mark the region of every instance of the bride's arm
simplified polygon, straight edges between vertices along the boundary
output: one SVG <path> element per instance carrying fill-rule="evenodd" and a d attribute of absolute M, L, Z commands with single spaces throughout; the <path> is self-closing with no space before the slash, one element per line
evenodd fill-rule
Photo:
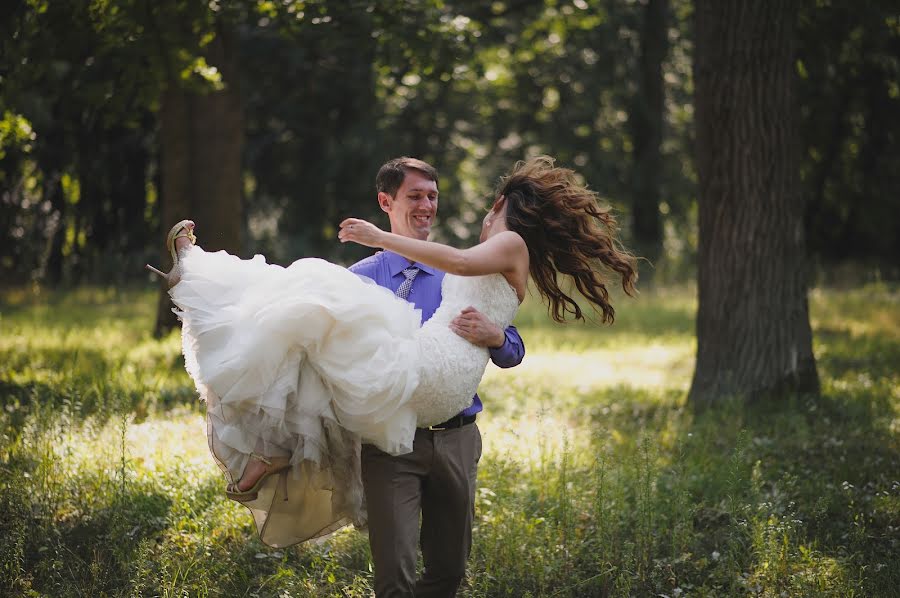
<path fill-rule="evenodd" d="M 364 220 L 350 218 L 340 223 L 339 239 L 343 242 L 352 241 L 366 246 L 387 249 L 410 259 L 456 275 L 469 276 L 516 272 L 523 258 L 527 259 L 527 248 L 523 240 L 517 233 L 506 231 L 496 234 L 484 242 L 467 249 L 459 249 L 438 243 L 413 239 L 384 231 Z"/>

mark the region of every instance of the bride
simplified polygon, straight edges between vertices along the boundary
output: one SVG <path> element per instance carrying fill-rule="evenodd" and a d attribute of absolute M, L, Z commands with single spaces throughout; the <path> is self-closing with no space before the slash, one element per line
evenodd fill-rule
<path fill-rule="evenodd" d="M 501 180 L 492 208 L 484 219 L 479 245 L 463 250 L 388 233 L 363 220 L 350 218 L 340 223 L 339 240 L 392 251 L 414 261 L 445 271 L 441 306 L 421 328 L 419 311 L 389 291 L 334 264 L 317 259 L 300 259 L 286 268 L 266 263 L 261 255 L 245 261 L 224 252 L 208 253 L 195 244 L 192 221 L 181 221 L 169 234 L 168 242 L 175 265 L 169 275 L 170 293 L 183 326 L 182 340 L 187 369 L 206 403 L 209 448 L 229 481 L 227 495 L 251 509 L 262 541 L 273 546 L 284 546 L 327 534 L 349 523 L 364 524 L 366 516 L 359 473 L 359 441 L 370 443 L 391 454 L 410 452 L 416 428 L 445 421 L 469 405 L 488 362 L 488 350 L 471 344 L 451 330 L 449 321 L 465 307 L 474 306 L 502 329 L 510 324 L 525 293 L 530 276 L 554 319 L 585 319 L 581 308 L 560 284 L 560 274 L 572 279 L 578 292 L 594 306 L 604 322 L 613 322 L 614 314 L 601 273 L 610 271 L 619 276 L 625 293 L 632 294 L 637 276 L 633 257 L 619 246 L 615 218 L 597 202 L 596 194 L 579 183 L 573 171 L 555 166 L 551 158 L 542 157 L 518 163 L 510 175 Z"/>

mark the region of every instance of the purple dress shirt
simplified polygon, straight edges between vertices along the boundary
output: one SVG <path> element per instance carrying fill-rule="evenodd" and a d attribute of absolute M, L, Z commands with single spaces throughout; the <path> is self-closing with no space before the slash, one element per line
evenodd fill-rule
<path fill-rule="evenodd" d="M 377 284 L 395 292 L 405 278 L 402 271 L 410 265 L 410 261 L 398 254 L 388 251 L 382 251 L 353 265 L 349 269 L 355 273 L 373 279 Z M 413 283 L 407 300 L 421 310 L 423 323 L 430 319 L 440 304 L 442 299 L 441 286 L 445 273 L 429 266 L 413 262 L 420 270 Z M 501 368 L 508 368 L 518 365 L 524 357 L 524 344 L 515 326 L 509 326 L 505 331 L 505 341 L 501 347 L 489 350 L 492 361 Z M 473 415 L 481 411 L 484 406 L 476 393 L 471 405 L 462 412 L 464 416 Z"/>

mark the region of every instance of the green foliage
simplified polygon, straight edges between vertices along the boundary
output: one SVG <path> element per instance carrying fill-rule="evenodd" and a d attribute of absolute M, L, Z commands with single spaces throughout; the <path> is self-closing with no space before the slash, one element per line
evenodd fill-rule
<path fill-rule="evenodd" d="M 239 52 L 238 84 L 243 99 L 246 250 L 264 252 L 279 263 L 312 254 L 347 260 L 361 257 L 360 250 L 334 243 L 334 224 L 349 214 L 381 219 L 371 185 L 377 168 L 387 158 L 410 153 L 433 162 L 441 171 L 442 208 L 435 238 L 470 244 L 494 183 L 518 159 L 545 151 L 576 170 L 619 211 L 627 238 L 635 189 L 635 113 L 641 103 L 639 62 L 646 2 L 522 0 L 489 3 L 469 0 L 241 1 L 229 2 L 98 0 L 90 2 L 15 2 L 0 10 L 0 190 L 0 270 L 5 280 L 67 282 L 137 279 L 140 266 L 157 254 L 163 191 L 159 162 L 161 98 L 169 85 L 203 94 L 230 84 L 208 52 L 219 35 L 233 32 Z M 808 204 L 806 230 L 813 256 L 828 261 L 849 257 L 882 260 L 890 277 L 895 275 L 897 192 L 898 27 L 889 2 L 805 2 L 799 14 L 797 37 L 803 192 Z M 668 0 L 668 52 L 662 65 L 666 96 L 659 179 L 663 256 L 653 272 L 659 281 L 689 277 L 697 241 L 693 155 L 692 4 L 684 0 Z"/>
<path fill-rule="evenodd" d="M 3 17 L 0 42 L 3 58 L 0 110 L 32 128 L 27 141 L 3 135 L 0 175 L 5 200 L 0 203 L 0 243 L 16 249 L 0 263 L 5 279 L 48 281 L 52 283 L 134 278 L 142 262 L 152 254 L 150 239 L 159 222 L 159 204 L 152 200 L 158 183 L 156 127 L 161 94 L 168 85 L 179 85 L 202 92 L 222 84 L 218 73 L 204 61 L 203 51 L 217 27 L 238 17 L 236 8 L 219 14 L 204 3 L 188 2 L 145 3 L 132 0 L 103 0 L 89 3 L 55 2 L 15 3 Z"/>
<path fill-rule="evenodd" d="M 893 3 L 875 0 L 861 4 L 844 0 L 812 2 L 802 13 L 799 27 L 798 61 L 800 109 L 802 136 L 805 142 L 801 168 L 808 209 L 806 216 L 809 245 L 814 255 L 827 259 L 852 257 L 857 259 L 878 258 L 889 263 L 900 250 L 897 215 L 900 210 L 898 167 L 900 163 L 900 140 L 895 133 L 900 127 L 900 27 Z"/>
<path fill-rule="evenodd" d="M 540 305 L 527 303 L 517 321 L 528 344 L 527 360 L 515 370 L 489 369 L 480 389 L 488 410 L 478 421 L 486 444 L 479 473 L 475 539 L 463 596 L 894 596 L 900 584 L 897 535 L 900 407 L 898 288 L 872 285 L 851 291 L 815 290 L 809 298 L 824 396 L 748 406 L 728 403 L 698 415 L 685 408 L 684 398 L 692 367 L 694 298 L 688 289 L 663 289 L 618 304 L 614 326 L 550 325 Z M 207 452 L 202 411 L 181 363 L 177 334 L 158 341 L 148 336 L 156 301 L 151 291 L 83 289 L 67 294 L 4 293 L 0 307 L 0 495 L 0 582 L 10 595 L 369 596 L 372 590 L 371 564 L 366 537 L 348 528 L 322 543 L 281 550 L 267 549 L 256 540 L 248 512 L 222 496 L 222 479 Z"/>

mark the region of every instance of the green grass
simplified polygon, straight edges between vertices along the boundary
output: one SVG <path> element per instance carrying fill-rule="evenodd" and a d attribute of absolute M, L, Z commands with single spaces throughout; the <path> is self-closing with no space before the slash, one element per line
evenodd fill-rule
<path fill-rule="evenodd" d="M 810 299 L 823 395 L 749 406 L 726 404 L 699 417 L 684 405 L 693 365 L 693 291 L 664 288 L 631 300 L 618 299 L 615 326 L 553 325 L 532 301 L 516 320 L 528 347 L 525 363 L 513 370 L 489 369 L 480 389 L 488 409 L 479 421 L 486 446 L 480 468 L 474 544 L 464 596 L 898 596 L 900 588 L 900 290 L 883 284 L 852 290 L 815 290 Z M 202 408 L 182 367 L 178 335 L 152 339 L 154 297 L 150 291 L 83 289 L 66 293 L 5 292 L 0 302 L 0 595 L 46 596 L 368 596 L 373 580 L 366 538 L 350 528 L 323 542 L 278 551 L 256 541 L 249 514 L 222 494 L 223 481 L 207 452 Z"/>

